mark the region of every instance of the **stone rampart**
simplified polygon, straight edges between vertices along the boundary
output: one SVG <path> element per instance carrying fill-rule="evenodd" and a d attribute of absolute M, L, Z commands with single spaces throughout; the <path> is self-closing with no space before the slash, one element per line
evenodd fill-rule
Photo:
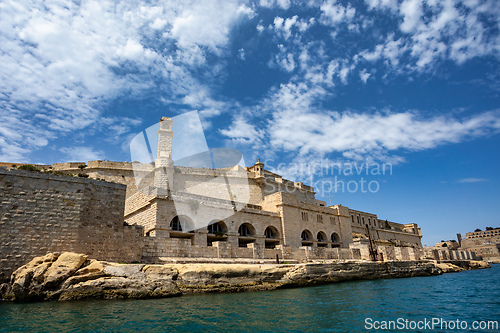
<path fill-rule="evenodd" d="M 51 252 L 73 251 L 80 252 L 101 260 L 113 260 L 123 262 L 140 261 L 143 244 L 143 227 L 125 225 L 123 219 L 126 186 L 107 182 L 83 178 L 0 168 L 0 196 L 1 200 L 0 213 L 0 280 L 6 280 L 14 269 L 35 257 Z"/>

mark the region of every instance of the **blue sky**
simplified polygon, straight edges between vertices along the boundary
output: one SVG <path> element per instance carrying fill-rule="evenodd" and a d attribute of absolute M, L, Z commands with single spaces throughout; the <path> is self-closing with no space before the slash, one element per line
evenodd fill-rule
<path fill-rule="evenodd" d="M 319 199 L 378 214 L 379 218 L 420 224 L 427 245 L 479 228 L 498 226 L 500 129 L 499 93 L 500 9 L 496 0 L 439 0 L 292 1 L 288 0 L 236 1 L 36 1 L 0 1 L 0 161 L 44 163 L 101 159 L 130 161 L 129 141 L 139 132 L 158 122 L 162 116 L 174 116 L 191 111 L 199 112 L 209 147 L 232 147 L 242 151 L 248 164 L 260 157 L 269 169 L 279 169 L 289 178 L 326 188 L 335 180 L 360 184 L 363 180 L 377 186 L 377 192 L 342 191 L 340 187 L 318 192 Z M 294 166 L 333 165 L 376 165 L 391 163 L 393 172 L 383 175 L 356 175 L 294 172 Z"/>

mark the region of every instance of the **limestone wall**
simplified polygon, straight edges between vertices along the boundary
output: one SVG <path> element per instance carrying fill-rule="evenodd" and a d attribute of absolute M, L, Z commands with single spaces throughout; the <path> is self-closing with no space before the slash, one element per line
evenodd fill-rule
<path fill-rule="evenodd" d="M 293 247 L 309 246 L 316 247 L 324 246 L 329 248 L 337 246 L 347 247 L 349 242 L 352 241 L 350 229 L 350 225 L 344 217 L 338 214 L 338 210 L 332 208 L 304 202 L 300 201 L 293 195 L 288 193 L 279 192 L 267 197 L 262 208 L 277 204 L 282 215 L 283 223 L 282 223 L 284 239 L 284 244 Z M 303 230 L 309 235 L 309 241 L 303 241 L 301 237 Z M 318 237 L 319 233 L 323 235 L 323 242 Z M 336 237 L 332 243 L 332 235 Z"/>
<path fill-rule="evenodd" d="M 85 162 L 79 162 L 57 163 L 53 164 L 53 170 L 71 174 L 85 174 L 94 179 L 102 179 L 106 181 L 127 185 L 127 196 L 131 196 L 141 188 L 152 185 L 153 181 L 153 166 L 150 164 L 144 164 L 137 162 L 120 162 L 95 160 L 96 161 L 89 161 L 86 168 L 82 169 L 79 168 L 80 165 L 85 165 Z"/>
<path fill-rule="evenodd" d="M 370 228 L 374 227 L 381 228 L 382 226 L 381 222 L 378 219 L 376 214 L 375 214 L 349 209 L 349 213 L 348 213 L 351 219 L 351 224 L 354 226 L 358 226 L 364 228 L 367 223 Z"/>
<path fill-rule="evenodd" d="M 425 258 L 441 261 L 458 260 L 471 260 L 475 259 L 475 255 L 472 251 L 455 250 L 451 250 L 444 248 L 428 247 L 424 249 Z"/>
<path fill-rule="evenodd" d="M 374 249 L 377 250 L 378 258 L 381 259 L 381 253 L 384 261 L 391 261 L 395 260 L 397 261 L 420 260 L 423 256 L 423 252 L 421 249 L 410 247 L 397 247 L 390 245 L 374 245 Z M 360 253 L 360 258 L 366 260 L 371 260 L 369 253 L 369 241 L 365 239 L 361 239 L 349 245 L 351 250 L 358 250 Z"/>
<path fill-rule="evenodd" d="M 104 260 L 127 261 L 139 261 L 142 253 L 142 226 L 125 226 L 123 217 L 125 197 L 125 186 L 91 179 L 0 168 L 0 197 L 2 202 L 0 208 L 0 279 L 6 279 L 14 269 L 24 264 L 33 258 L 50 252 L 73 251 L 87 254 L 93 258 Z"/>
<path fill-rule="evenodd" d="M 392 230 L 377 228 L 370 228 L 370 235 L 374 241 L 389 241 L 398 246 L 414 246 L 422 249 L 421 240 L 421 234 L 410 233 L 410 232 Z M 364 234 L 366 234 L 366 227 L 356 226 L 352 225 L 352 231 Z"/>

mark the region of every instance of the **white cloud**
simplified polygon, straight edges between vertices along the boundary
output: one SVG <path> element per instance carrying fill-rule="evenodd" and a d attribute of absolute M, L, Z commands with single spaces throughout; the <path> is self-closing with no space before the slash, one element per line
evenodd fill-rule
<path fill-rule="evenodd" d="M 417 29 L 417 28 L 420 23 L 420 19 L 422 15 L 422 0 L 404 0 L 400 7 L 400 12 L 403 17 L 403 21 L 400 26 L 401 30 L 404 32 L 411 32 Z"/>
<path fill-rule="evenodd" d="M 277 149 L 298 150 L 303 154 L 313 152 L 323 154 L 333 152 L 342 152 L 345 157 L 366 156 L 400 150 L 420 150 L 432 148 L 448 143 L 459 142 L 468 138 L 498 132 L 500 128 L 500 115 L 498 111 L 485 113 L 466 119 L 457 119 L 446 117 L 439 117 L 427 119 L 420 119 L 415 112 L 362 114 L 347 112 L 342 113 L 336 112 L 313 113 L 284 110 L 276 112 L 269 130 L 272 145 Z"/>
<path fill-rule="evenodd" d="M 208 118 L 218 115 L 227 109 L 226 103 L 212 99 L 209 90 L 205 87 L 201 87 L 196 91 L 194 91 L 187 95 L 182 99 L 182 102 L 197 110 L 200 116 L 203 120 L 207 121 L 207 117 Z M 205 125 L 209 125 L 206 122 Z"/>
<path fill-rule="evenodd" d="M 333 115 L 317 106 L 325 99 L 335 96 L 337 85 L 376 79 L 375 62 L 380 61 L 399 74 L 435 69 L 441 60 L 452 60 L 459 65 L 473 58 L 487 55 L 498 56 L 500 38 L 497 31 L 500 8 L 495 0 L 467 1 L 365 0 L 371 17 L 365 16 L 365 11 L 333 0 L 308 2 L 327 30 L 325 36 L 337 34 L 335 41 L 311 33 L 315 17 L 306 17 L 307 11 L 298 11 L 296 16 L 286 17 L 293 5 L 289 0 L 261 0 L 260 5 L 277 11 L 251 22 L 259 10 L 269 11 L 246 1 L 167 1 L 159 0 L 153 3 L 136 0 L 124 2 L 87 0 L 66 3 L 20 0 L 1 2 L 0 11 L 0 157 L 5 160 L 11 159 L 22 160 L 33 150 L 51 144 L 53 139 L 85 128 L 104 131 L 98 122 L 112 117 L 107 135 L 117 138 L 126 137 L 133 126 L 120 126 L 120 116 L 110 116 L 106 104 L 124 97 L 140 97 L 153 92 L 166 105 L 181 112 L 188 109 L 198 109 L 206 126 L 210 126 L 209 118 L 234 109 L 239 103 L 224 96 L 216 96 L 227 73 L 224 67 L 236 57 L 243 60 L 247 54 L 256 55 L 255 48 L 273 31 L 273 42 L 279 45 L 276 53 L 264 55 L 274 68 L 279 68 L 290 81 L 277 83 L 264 100 L 254 102 L 281 124 L 280 131 L 288 132 L 280 116 L 292 110 L 299 110 L 336 126 L 345 122 L 366 119 L 363 114 Z M 474 121 L 480 122 L 476 129 L 495 128 L 496 123 L 482 123 L 483 115 L 472 119 L 443 119 L 442 124 L 462 129 L 445 133 L 444 143 L 455 135 L 457 141 L 474 134 L 463 126 Z M 248 41 L 231 40 L 233 32 L 246 22 L 256 27 Z M 411 126 L 427 128 L 441 119 L 421 119 L 411 112 L 405 113 Z M 345 36 L 359 39 L 359 34 L 371 32 L 363 41 L 343 44 Z M 360 157 L 365 153 L 356 148 L 346 148 L 345 153 Z M 396 121 L 396 114 L 379 114 L 383 121 Z M 389 140 L 377 145 L 382 150 L 391 151 Z M 401 132 L 411 138 L 418 135 L 402 127 Z M 240 123 L 226 134 L 234 133 L 245 124 Z M 425 139 L 416 138 L 416 146 L 425 145 Z M 378 117 L 366 115 L 370 121 L 377 121 Z M 298 149 L 310 149 L 304 142 Z M 362 45 L 367 48 L 360 52 L 356 48 Z M 415 149 L 402 145 L 399 149 Z M 438 135 L 430 130 L 433 139 Z M 242 138 L 250 142 L 251 136 Z"/>
<path fill-rule="evenodd" d="M 229 37 L 232 28 L 254 14 L 250 7 L 230 1 L 187 1 L 180 3 L 163 1 L 153 4 L 145 3 L 140 0 L 123 2 L 86 0 L 79 2 L 62 3 L 55 1 L 41 2 L 26 0 L 6 1 L 0 4 L 0 101 L 3 143 L 0 147 L 0 156 L 3 160 L 26 159 L 27 154 L 64 133 L 86 128 L 107 116 L 104 112 L 106 103 L 123 96 L 140 96 L 151 87 L 159 87 L 161 95 L 167 96 L 168 103 L 179 103 L 187 96 L 204 90 L 206 101 L 195 100 L 206 117 L 219 113 L 221 108 L 204 86 L 190 73 L 193 68 L 204 67 L 207 77 L 215 77 L 221 66 L 207 65 L 206 56 L 210 53 L 221 55 L 229 43 Z M 11 134 L 18 133 L 21 137 Z"/>
<path fill-rule="evenodd" d="M 117 49 L 117 54 L 119 57 L 123 57 L 125 59 L 137 61 L 138 60 L 144 55 L 144 49 L 142 45 L 138 42 L 137 41 L 132 39 L 128 39 L 126 45 Z"/>
<path fill-rule="evenodd" d="M 64 161 L 81 162 L 86 162 L 88 161 L 104 159 L 105 155 L 103 151 L 96 151 L 91 147 L 79 146 L 74 147 L 64 147 L 59 150 L 65 155 Z"/>
<path fill-rule="evenodd" d="M 277 31 L 281 31 L 282 35 L 285 40 L 289 38 L 291 35 L 291 30 L 292 26 L 296 23 L 298 16 L 296 15 L 291 18 L 287 18 L 286 20 L 280 17 L 276 17 L 274 20 L 274 29 Z"/>
<path fill-rule="evenodd" d="M 350 22 L 354 18 L 356 11 L 349 3 L 346 7 L 341 4 L 336 3 L 336 0 L 328 0 L 323 3 L 320 6 L 322 13 L 320 18 L 320 22 L 326 25 L 334 26 L 340 23 L 345 22 Z"/>
<path fill-rule="evenodd" d="M 260 6 L 268 8 L 279 7 L 282 9 L 287 10 L 291 5 L 291 1 L 289 0 L 260 0 L 259 4 Z"/>
<path fill-rule="evenodd" d="M 377 9 L 388 9 L 392 10 L 396 12 L 398 9 L 398 0 L 365 0 L 370 10 Z"/>
<path fill-rule="evenodd" d="M 381 160 L 396 163 L 404 160 L 396 154 L 406 151 L 414 151 L 430 149 L 446 144 L 454 143 L 500 132 L 500 110 L 486 112 L 467 118 L 458 118 L 450 116 L 422 117 L 418 111 L 409 111 L 396 113 L 387 111 L 371 113 L 358 113 L 350 111 L 340 112 L 329 111 L 321 108 L 319 102 L 330 94 L 321 84 L 308 84 L 294 79 L 287 84 L 283 84 L 271 93 L 255 112 L 259 116 L 271 114 L 272 118 L 258 133 L 265 143 L 265 150 L 295 152 L 301 155 L 322 157 L 327 154 L 338 153 L 348 160 L 359 160 L 372 161 Z M 250 123 L 252 118 L 245 114 L 246 124 Z M 362 70 L 360 74 L 370 74 Z M 246 128 L 241 124 L 237 128 Z M 239 135 L 243 136 L 243 129 Z"/>
<path fill-rule="evenodd" d="M 370 52 L 367 50 L 360 52 L 360 56 L 368 61 L 372 62 L 376 61 L 380 59 L 384 59 L 387 64 L 391 67 L 395 68 L 399 68 L 400 59 L 408 50 L 408 46 L 404 42 L 402 38 L 394 40 L 394 36 L 395 35 L 391 34 L 387 36 L 386 40 L 383 44 L 379 44 L 375 46 L 374 50 Z"/>
<path fill-rule="evenodd" d="M 488 179 L 480 178 L 464 178 L 457 181 L 460 183 L 470 183 L 483 182 L 488 181 Z"/>
<path fill-rule="evenodd" d="M 363 70 L 359 72 L 359 74 L 360 78 L 363 83 L 366 83 L 369 78 L 371 75 L 371 73 L 369 73 L 365 70 L 367 69 L 363 69 Z"/>
<path fill-rule="evenodd" d="M 390 18 L 399 20 L 399 31 L 395 30 L 389 33 L 386 42 L 373 47 L 371 52 L 365 51 L 361 53 L 367 61 L 374 61 L 381 58 L 389 60 L 388 64 L 394 67 L 398 67 L 401 60 L 408 51 L 415 62 L 413 66 L 406 66 L 411 70 L 425 71 L 436 67 L 440 59 L 449 59 L 459 64 L 473 58 L 488 55 L 498 55 L 500 36 L 494 31 L 498 25 L 500 14 L 500 8 L 496 0 L 473 1 L 451 0 L 436 1 L 404 0 L 400 5 L 396 1 L 380 0 L 365 0 L 370 10 L 377 10 L 380 14 L 387 14 Z M 395 33 L 399 37 L 394 39 Z M 405 68 L 396 68 L 400 71 Z"/>
<path fill-rule="evenodd" d="M 276 63 L 283 69 L 288 72 L 292 72 L 295 68 L 295 64 L 294 57 L 292 53 L 287 53 L 285 54 L 281 54 L 276 56 Z"/>
<path fill-rule="evenodd" d="M 220 130 L 220 133 L 225 136 L 230 138 L 233 142 L 241 144 L 251 144 L 260 141 L 260 135 L 261 135 L 254 125 L 248 123 L 244 117 L 240 115 L 235 118 L 229 128 Z"/>
<path fill-rule="evenodd" d="M 299 19 L 297 15 L 293 16 L 294 17 L 284 19 L 284 18 L 278 16 L 274 18 L 273 24 L 268 27 L 275 31 L 277 35 L 284 39 L 284 40 L 288 40 L 292 35 L 292 31 L 295 26 L 296 32 L 298 29 L 299 34 L 304 32 L 312 26 L 315 22 L 314 18 L 310 18 L 309 20 Z"/>
<path fill-rule="evenodd" d="M 244 61 L 245 59 L 245 50 L 242 48 L 238 50 L 238 55 L 240 59 L 240 60 Z"/>
<path fill-rule="evenodd" d="M 291 4 L 291 1 L 289 0 L 277 0 L 278 5 L 283 9 L 285 9 L 285 10 L 289 8 Z"/>
<path fill-rule="evenodd" d="M 171 34 L 177 41 L 177 45 L 184 49 L 190 50 L 197 46 L 205 46 L 209 48 L 214 52 L 220 53 L 220 48 L 228 44 L 230 28 L 242 19 L 251 17 L 255 14 L 251 8 L 232 1 L 203 1 L 201 2 L 195 2 L 185 8 L 185 10 L 178 17 L 173 20 Z"/>

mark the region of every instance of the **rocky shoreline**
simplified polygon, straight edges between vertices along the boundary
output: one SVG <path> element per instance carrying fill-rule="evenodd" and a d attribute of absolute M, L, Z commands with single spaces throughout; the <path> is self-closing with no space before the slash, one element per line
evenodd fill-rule
<path fill-rule="evenodd" d="M 353 280 L 412 277 L 417 276 L 430 276 L 467 269 L 486 268 L 491 267 L 487 263 L 475 261 L 444 263 L 436 263 L 432 261 L 401 261 L 379 262 L 355 261 L 330 261 L 311 263 L 289 264 L 121 264 L 90 259 L 84 254 L 66 252 L 61 254 L 50 253 L 42 257 L 38 257 L 18 269 L 12 274 L 10 283 L 5 283 L 0 286 L 1 299 L 5 301 L 27 301 L 97 299 L 155 298 L 180 296 L 189 293 L 218 292 L 234 292 L 266 290 L 331 283 Z"/>

